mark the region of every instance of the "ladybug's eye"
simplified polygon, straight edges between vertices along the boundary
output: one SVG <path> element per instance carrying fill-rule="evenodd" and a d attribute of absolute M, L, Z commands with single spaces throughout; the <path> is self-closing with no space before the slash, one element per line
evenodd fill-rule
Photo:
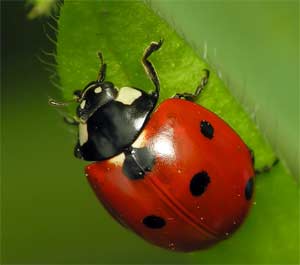
<path fill-rule="evenodd" d="M 80 104 L 80 108 L 83 109 L 84 109 L 86 104 L 86 100 L 82 100 L 82 102 Z"/>
<path fill-rule="evenodd" d="M 81 101 L 80 106 L 81 109 L 88 109 L 90 106 L 90 104 L 88 100 L 85 99 Z"/>

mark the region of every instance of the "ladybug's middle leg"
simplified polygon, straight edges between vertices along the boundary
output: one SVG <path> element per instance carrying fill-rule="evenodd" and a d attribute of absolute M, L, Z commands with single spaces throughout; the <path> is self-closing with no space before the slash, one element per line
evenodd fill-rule
<path fill-rule="evenodd" d="M 195 101 L 207 84 L 209 79 L 209 75 L 210 73 L 208 69 L 204 69 L 205 75 L 201 80 L 194 93 L 178 93 L 173 97 L 176 98 L 182 98 L 191 101 Z"/>

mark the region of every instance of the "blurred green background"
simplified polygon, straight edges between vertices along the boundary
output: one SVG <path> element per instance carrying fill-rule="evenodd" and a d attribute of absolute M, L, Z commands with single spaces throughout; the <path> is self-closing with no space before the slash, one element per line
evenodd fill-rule
<path fill-rule="evenodd" d="M 52 51 L 54 47 L 45 36 L 42 25 L 46 19 L 31 21 L 26 20 L 25 6 L 23 2 L 1 1 L 2 42 L 1 51 L 2 55 L 1 114 L 1 256 L 2 264 L 44 264 L 125 263 L 129 264 L 152 263 L 160 264 L 207 263 L 249 263 L 258 264 L 268 260 L 274 263 L 296 263 L 298 254 L 299 241 L 295 239 L 299 233 L 299 209 L 295 208 L 296 203 L 288 205 L 280 205 L 280 194 L 291 192 L 275 184 L 270 187 L 272 193 L 279 193 L 278 207 L 287 210 L 294 221 L 290 228 L 278 222 L 278 231 L 274 231 L 274 237 L 268 241 L 262 236 L 250 232 L 257 226 L 264 227 L 276 227 L 268 217 L 272 215 L 274 209 L 268 208 L 273 202 L 266 196 L 259 207 L 266 207 L 264 216 L 255 212 L 239 234 L 207 252 L 192 254 L 179 254 L 156 248 L 145 242 L 113 221 L 96 200 L 83 174 L 84 162 L 75 159 L 72 154 L 73 147 L 76 137 L 62 121 L 58 112 L 47 105 L 48 96 L 59 96 L 48 78 L 49 74 L 35 56 L 41 54 L 41 50 Z M 247 253 L 247 247 L 243 247 L 244 251 L 240 253 L 235 253 L 235 244 L 247 243 L 247 236 L 257 236 L 257 245 L 265 250 L 250 248 L 253 253 Z M 267 175 L 260 183 L 257 189 L 265 190 L 271 182 Z M 299 127 L 291 123 L 298 125 L 295 114 L 290 114 L 287 122 L 292 128 Z M 282 233 L 291 238 L 292 246 L 287 242 L 280 242 Z M 276 252 L 280 254 L 281 260 L 273 260 L 269 256 Z M 295 13 L 288 25 L 294 25 L 298 13 Z M 290 103 L 297 113 L 298 100 L 296 96 L 296 102 Z M 237 10 L 227 11 L 228 20 Z M 169 1 L 160 1 L 158 5 L 163 5 Z M 219 60 L 227 62 L 221 54 Z M 183 9 L 179 1 L 178 10 Z M 265 236 L 273 234 L 271 229 Z M 230 39 L 223 35 L 224 41 Z M 266 241 L 265 247 L 260 243 Z M 207 11 L 206 19 L 210 18 Z M 213 63 L 219 61 L 214 58 Z M 292 193 L 297 194 L 293 188 Z M 295 201 L 300 198 L 295 196 Z M 253 258 L 244 259 L 248 256 Z"/>

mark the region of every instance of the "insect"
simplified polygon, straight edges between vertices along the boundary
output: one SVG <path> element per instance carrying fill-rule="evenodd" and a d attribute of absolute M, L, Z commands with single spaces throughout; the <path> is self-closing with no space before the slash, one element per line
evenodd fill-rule
<path fill-rule="evenodd" d="M 100 52 L 99 56 L 101 64 L 97 80 L 90 83 L 81 91 L 74 92 L 76 102 L 78 102 L 77 114 L 72 123 L 78 125 L 78 142 L 75 148 L 75 156 L 81 159 L 94 162 L 86 167 L 85 171 L 89 182 L 102 204 L 113 217 L 124 226 L 132 230 L 146 240 L 158 246 L 177 251 L 191 251 L 209 247 L 228 237 L 242 224 L 251 206 L 254 189 L 254 180 L 255 172 L 251 153 L 246 145 L 236 132 L 218 116 L 194 102 L 209 81 L 209 71 L 205 69 L 205 73 L 194 93 L 179 93 L 157 106 L 160 90 L 160 82 L 154 66 L 149 60 L 149 56 L 161 47 L 162 41 L 151 43 L 146 49 L 142 57 L 142 64 L 155 89 L 152 93 L 147 93 L 140 89 L 131 87 L 116 88 L 113 83 L 105 81 L 106 65 Z M 53 105 L 64 104 L 52 101 Z"/>

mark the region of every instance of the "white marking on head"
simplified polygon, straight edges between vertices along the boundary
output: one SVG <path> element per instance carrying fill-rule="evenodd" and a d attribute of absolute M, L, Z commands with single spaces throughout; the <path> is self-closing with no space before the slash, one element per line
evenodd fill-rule
<path fill-rule="evenodd" d="M 130 87 L 125 87 L 121 88 L 116 99 L 115 100 L 123 103 L 124 104 L 129 105 L 133 103 L 133 101 L 140 97 L 142 95 L 141 91 L 138 90 Z"/>
<path fill-rule="evenodd" d="M 97 94 L 102 92 L 102 88 L 100 86 L 94 89 L 94 93 L 96 93 Z"/>
<path fill-rule="evenodd" d="M 83 100 L 80 105 L 80 108 L 83 109 L 84 109 L 86 102 L 86 100 Z"/>
<path fill-rule="evenodd" d="M 79 126 L 79 142 L 80 146 L 81 146 L 87 142 L 88 141 L 88 137 L 87 124 L 85 123 L 80 123 Z"/>
<path fill-rule="evenodd" d="M 113 157 L 108 160 L 109 162 L 115 164 L 117 166 L 122 166 L 124 162 L 125 158 L 125 157 L 124 153 L 122 153 Z"/>

